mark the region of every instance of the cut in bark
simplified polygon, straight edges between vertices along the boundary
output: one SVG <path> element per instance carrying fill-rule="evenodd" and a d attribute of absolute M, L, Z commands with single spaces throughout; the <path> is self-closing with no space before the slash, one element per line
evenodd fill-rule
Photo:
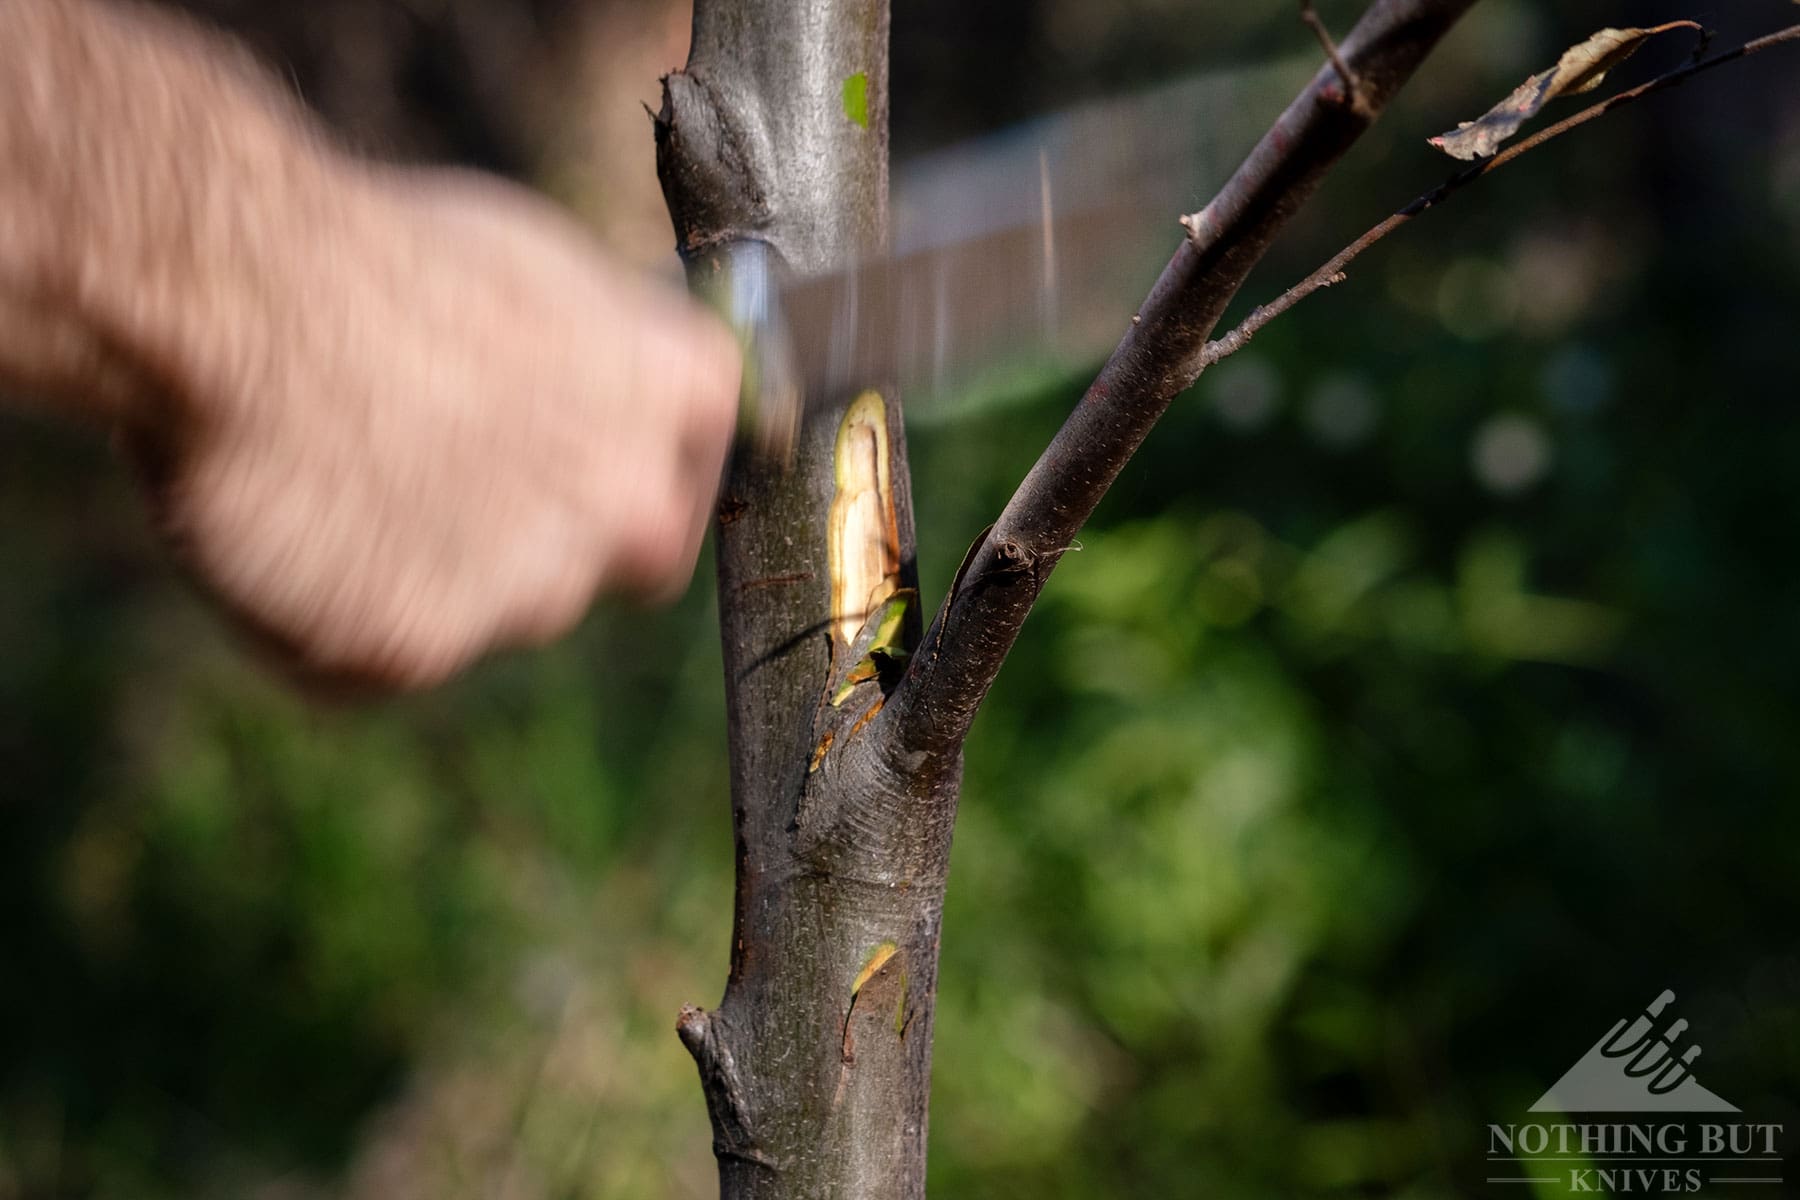
<path fill-rule="evenodd" d="M 677 1028 L 699 1065 L 713 1127 L 725 1197 L 909 1197 L 923 1194 L 932 1004 L 941 911 L 960 761 L 954 753 L 898 764 L 867 736 L 869 721 L 918 630 L 916 607 L 893 602 L 916 593 L 911 507 L 900 406 L 886 380 L 864 380 L 835 416 L 818 415 L 801 430 L 786 470 L 742 454 L 723 487 L 717 517 L 717 558 L 729 728 L 737 885 L 730 976 L 716 1010 L 685 1009 Z M 793 272 L 812 272 L 879 248 L 885 235 L 888 21 L 885 0 L 830 0 L 810 4 L 700 0 L 687 69 L 668 78 L 657 130 L 659 168 L 691 278 L 702 286 L 746 240 L 766 243 Z"/>
<path fill-rule="evenodd" d="M 1199 353 L 1221 311 L 1280 228 L 1472 0 L 1378 0 L 1214 201 L 1200 214 L 1115 354 L 992 529 L 977 541 L 930 631 L 919 635 L 910 486 L 899 400 L 889 380 L 865 379 L 801 429 L 787 470 L 740 455 L 722 491 L 716 528 L 737 878 L 730 975 L 718 1008 L 683 1010 L 678 1031 L 700 1067 L 725 1197 L 917 1198 L 923 1195 L 931 1037 L 942 906 L 967 727 L 1053 565 L 1162 410 L 1199 372 Z M 656 127 L 659 169 L 690 280 L 703 292 L 748 244 L 766 245 L 794 272 L 816 272 L 876 249 L 884 238 L 887 155 L 887 12 L 884 0 L 697 0 L 692 54 L 685 70 L 669 77 Z"/>

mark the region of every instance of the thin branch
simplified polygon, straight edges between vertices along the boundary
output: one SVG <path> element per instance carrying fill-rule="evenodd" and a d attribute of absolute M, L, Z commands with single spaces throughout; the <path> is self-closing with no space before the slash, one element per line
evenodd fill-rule
<path fill-rule="evenodd" d="M 1312 30 L 1327 58 L 1337 71 L 1354 107 L 1362 104 L 1360 89 L 1355 76 L 1340 54 L 1339 50 L 1323 21 L 1319 16 L 1312 0 L 1302 0 L 1300 18 Z"/>
<path fill-rule="evenodd" d="M 1601 101 L 1518 142 L 1492 157 L 1478 161 L 1384 219 L 1272 302 L 1256 307 L 1234 330 L 1204 346 L 1198 363 L 1203 370 L 1243 348 L 1263 327 L 1315 292 L 1343 281 L 1347 265 L 1360 254 L 1415 217 L 1450 198 L 1460 189 L 1549 141 L 1592 120 L 1654 92 L 1677 85 L 1692 76 L 1785 42 L 1800 41 L 1800 23 L 1754 40 L 1710 58 L 1691 60 L 1681 67 Z"/>
<path fill-rule="evenodd" d="M 887 744 L 902 754 L 953 755 L 1052 568 L 1174 396 L 1189 387 L 1199 372 L 1199 355 L 1223 311 L 1277 234 L 1473 0 L 1375 0 L 1338 50 L 1342 70 L 1357 81 L 1355 100 L 1345 93 L 1339 65 L 1323 65 L 1205 209 L 1182 222 L 1188 231 L 1114 353 L 969 559 L 877 722 Z"/>

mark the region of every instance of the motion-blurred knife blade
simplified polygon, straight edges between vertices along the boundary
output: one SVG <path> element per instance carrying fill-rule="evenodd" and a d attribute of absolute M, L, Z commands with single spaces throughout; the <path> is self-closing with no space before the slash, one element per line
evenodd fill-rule
<path fill-rule="evenodd" d="M 1197 207 L 1254 142 L 1265 121 L 1317 64 L 1305 57 L 1260 67 L 1209 72 L 1130 97 L 1089 104 L 916 160 L 896 173 L 892 190 L 893 253 L 810 278 L 789 276 L 767 244 L 749 240 L 734 248 L 719 298 L 746 347 L 742 427 L 749 442 L 774 457 L 786 458 L 807 411 L 841 402 L 850 388 L 898 384 L 914 417 L 960 412 L 1031 392 L 1100 359 L 1119 339 L 1137 301 L 1179 237 L 1176 216 Z"/>

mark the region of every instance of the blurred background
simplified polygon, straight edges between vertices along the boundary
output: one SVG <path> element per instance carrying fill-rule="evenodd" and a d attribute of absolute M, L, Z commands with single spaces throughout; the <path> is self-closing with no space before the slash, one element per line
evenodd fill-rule
<path fill-rule="evenodd" d="M 1512 1120 L 1611 1024 L 1671 987 L 1704 1046 L 1703 1081 L 1758 1120 L 1800 1125 L 1800 422 L 1793 419 L 1800 255 L 1800 58 L 1777 51 L 1637 105 L 1531 155 L 1390 239 L 1180 399 L 1056 574 L 971 737 L 943 952 L 931 1141 L 933 1194 L 959 1197 L 1483 1195 L 1484 1122 Z M 560 648 L 494 662 L 429 698 L 357 710 L 310 709 L 259 673 L 163 561 L 107 448 L 83 432 L 0 414 L 0 1198 L 657 1198 L 713 1195 L 710 1135 L 693 1068 L 671 1031 L 680 1004 L 719 998 L 732 906 L 722 698 L 708 569 L 672 611 L 602 610 Z M 674 269 L 642 102 L 685 56 L 688 13 L 674 0 L 197 0 L 191 7 L 243 34 L 348 139 L 375 155 L 481 165 L 533 182 L 588 216 L 616 249 L 655 269 Z M 1292 6 L 1133 0 L 909 0 L 895 5 L 893 137 L 902 157 L 1086 99 L 1310 50 Z M 1297 221 L 1234 310 L 1270 297 L 1449 169 L 1424 139 L 1473 116 L 1596 27 L 1697 16 L 1729 45 L 1794 20 L 1792 4 L 1484 0 Z M 1080 389 L 1079 378 L 912 434 L 924 581 L 931 604 Z M 1627 85 L 1685 57 L 1678 37 L 1618 71 Z M 1332 0 L 1320 10 L 1342 32 L 1360 6 Z M 1247 144 L 1274 112 L 1233 113 Z"/>

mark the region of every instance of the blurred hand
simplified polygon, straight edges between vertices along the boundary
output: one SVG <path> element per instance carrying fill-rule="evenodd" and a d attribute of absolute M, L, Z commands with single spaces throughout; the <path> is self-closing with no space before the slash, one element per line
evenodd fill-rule
<path fill-rule="evenodd" d="M 412 689 L 439 682 L 491 648 L 545 642 L 572 628 L 600 590 L 669 598 L 689 580 L 735 420 L 739 365 L 735 342 L 722 324 L 674 288 L 628 274 L 602 257 L 585 233 L 549 204 L 500 181 L 452 172 L 373 173 L 360 169 L 334 180 L 293 227 L 261 231 L 276 251 L 257 255 L 254 303 L 197 315 L 167 357 L 175 416 L 133 426 L 124 438 L 143 475 L 160 528 L 201 582 L 299 674 L 332 683 Z"/>

